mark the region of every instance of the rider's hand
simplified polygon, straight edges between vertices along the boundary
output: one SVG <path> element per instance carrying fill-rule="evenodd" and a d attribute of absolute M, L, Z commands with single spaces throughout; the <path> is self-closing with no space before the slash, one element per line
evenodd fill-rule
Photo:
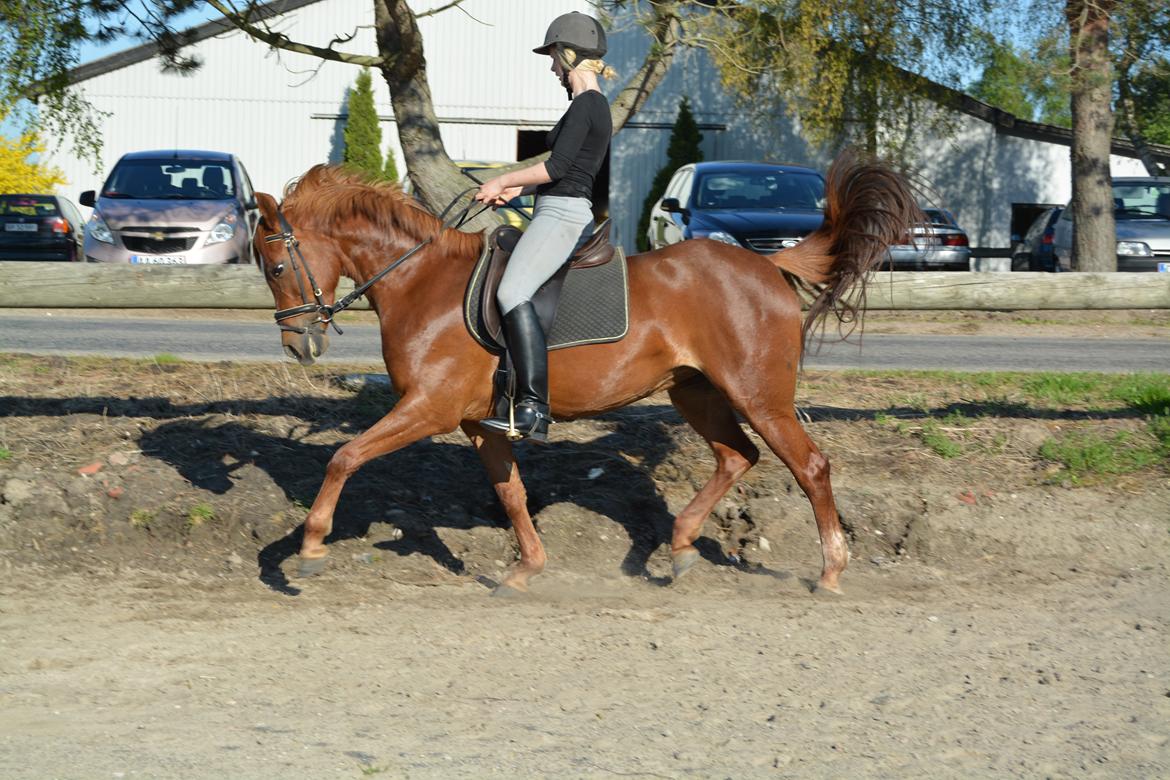
<path fill-rule="evenodd" d="M 502 188 L 497 177 L 484 183 L 474 197 L 476 201 L 482 202 L 495 208 L 505 205 L 513 198 L 521 195 L 522 187 L 517 186 Z"/>
<path fill-rule="evenodd" d="M 513 186 L 505 188 L 501 191 L 500 198 L 496 205 L 501 206 L 505 205 L 515 198 L 519 197 L 522 193 L 523 188 L 520 186 Z"/>
<path fill-rule="evenodd" d="M 479 189 L 475 196 L 475 200 L 492 206 L 496 206 L 501 205 L 501 200 L 504 189 L 496 178 L 483 183 Z"/>

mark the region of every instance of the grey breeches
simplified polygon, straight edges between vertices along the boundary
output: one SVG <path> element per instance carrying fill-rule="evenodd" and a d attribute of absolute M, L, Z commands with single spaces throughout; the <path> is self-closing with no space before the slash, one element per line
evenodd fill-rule
<path fill-rule="evenodd" d="M 517 244 L 509 261 L 497 292 L 497 297 L 501 310 L 505 314 L 524 302 L 529 301 L 542 284 L 547 281 L 590 236 L 593 229 L 593 217 L 589 200 L 583 198 L 550 196 L 537 197 L 534 217 Z"/>

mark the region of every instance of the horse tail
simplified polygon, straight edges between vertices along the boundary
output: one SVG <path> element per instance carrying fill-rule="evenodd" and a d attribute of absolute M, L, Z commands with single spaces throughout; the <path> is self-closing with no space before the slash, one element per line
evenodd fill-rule
<path fill-rule="evenodd" d="M 771 255 L 770 260 L 784 272 L 791 283 L 812 297 L 802 330 L 805 344 L 831 312 L 837 318 L 842 335 L 848 335 L 864 313 L 866 285 L 870 274 L 882 263 L 890 246 L 903 241 L 913 225 L 924 220 L 913 191 L 905 178 L 880 161 L 864 158 L 848 149 L 834 161 L 827 174 L 825 218 L 822 225 L 799 244 Z"/>

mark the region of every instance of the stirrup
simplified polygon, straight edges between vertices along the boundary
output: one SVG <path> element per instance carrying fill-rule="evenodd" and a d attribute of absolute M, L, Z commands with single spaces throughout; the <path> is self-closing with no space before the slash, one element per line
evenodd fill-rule
<path fill-rule="evenodd" d="M 504 434 L 509 441 L 517 441 L 528 438 L 541 442 L 547 441 L 548 424 L 553 421 L 546 410 L 548 407 L 537 402 L 522 401 L 518 404 L 510 403 L 507 420 L 496 416 L 481 421 L 481 425 L 490 431 Z M 516 409 L 518 405 L 523 407 L 532 420 L 523 420 L 521 427 L 517 427 L 516 414 Z"/>

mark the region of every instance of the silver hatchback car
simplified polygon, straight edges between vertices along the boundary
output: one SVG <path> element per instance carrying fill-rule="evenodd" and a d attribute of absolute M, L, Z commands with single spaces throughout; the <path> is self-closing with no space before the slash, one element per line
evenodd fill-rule
<path fill-rule="evenodd" d="M 252 185 L 241 162 L 229 153 L 187 150 L 139 151 L 124 155 L 114 167 L 99 194 L 91 190 L 81 193 L 80 203 L 95 209 L 86 227 L 84 253 L 87 261 L 164 265 L 247 263 L 251 260 L 251 239 L 259 217 Z"/>
<path fill-rule="evenodd" d="M 1112 180 L 1116 238 L 1117 268 L 1118 272 L 1170 272 L 1170 177 L 1120 177 Z M 1066 208 L 1056 223 L 1053 239 L 1053 252 L 1062 270 L 1074 270 L 1071 262 L 1074 226 L 1071 209 Z"/>

